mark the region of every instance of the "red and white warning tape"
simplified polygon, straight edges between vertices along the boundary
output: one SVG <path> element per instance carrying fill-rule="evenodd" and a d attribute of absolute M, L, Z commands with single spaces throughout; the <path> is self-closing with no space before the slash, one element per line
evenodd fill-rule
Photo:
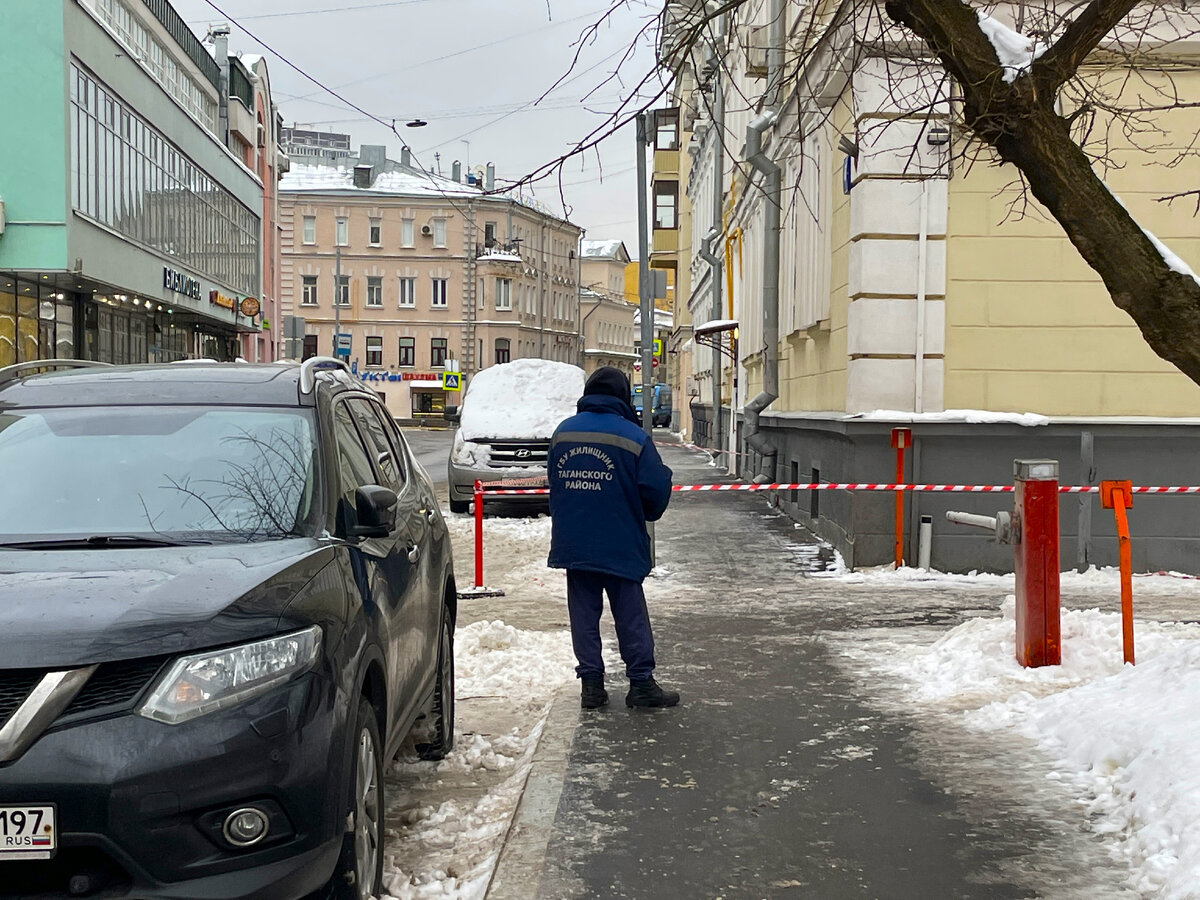
<path fill-rule="evenodd" d="M 763 484 L 717 484 L 673 485 L 672 490 L 678 492 L 744 491 L 802 490 L 852 490 L 894 492 L 898 491 L 964 493 L 1006 493 L 1014 491 L 1014 485 L 955 485 L 933 484 L 859 483 L 767 483 Z M 1132 493 L 1153 494 L 1191 494 L 1200 493 L 1200 486 L 1132 486 Z M 486 483 L 481 489 L 487 494 L 510 495 L 549 494 L 549 488 L 525 489 L 513 489 L 489 487 Z M 1059 485 L 1058 493 L 1099 493 L 1099 486 L 1077 486 Z"/>

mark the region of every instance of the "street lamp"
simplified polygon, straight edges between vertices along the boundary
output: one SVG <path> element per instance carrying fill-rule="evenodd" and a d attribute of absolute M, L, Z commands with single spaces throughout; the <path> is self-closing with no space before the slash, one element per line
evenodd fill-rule
<path fill-rule="evenodd" d="M 418 117 L 406 123 L 406 127 L 413 128 L 425 127 L 428 123 Z"/>

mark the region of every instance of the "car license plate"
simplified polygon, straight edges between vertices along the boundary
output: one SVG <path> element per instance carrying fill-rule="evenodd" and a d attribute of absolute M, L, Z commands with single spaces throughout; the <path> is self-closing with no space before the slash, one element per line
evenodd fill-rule
<path fill-rule="evenodd" d="M 49 859 L 57 847 L 57 835 L 55 817 L 55 807 L 51 805 L 31 805 L 27 806 L 0 806 L 0 860 Z"/>

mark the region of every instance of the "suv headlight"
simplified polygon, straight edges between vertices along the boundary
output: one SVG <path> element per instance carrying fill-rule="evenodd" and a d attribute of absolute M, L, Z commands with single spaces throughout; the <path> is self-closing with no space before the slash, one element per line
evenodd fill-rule
<path fill-rule="evenodd" d="M 159 680 L 146 701 L 138 710 L 139 715 L 169 724 L 177 724 L 208 713 L 235 705 L 260 694 L 308 670 L 317 660 L 323 629 L 315 625 L 307 629 L 222 650 L 189 655 L 176 661 Z"/>

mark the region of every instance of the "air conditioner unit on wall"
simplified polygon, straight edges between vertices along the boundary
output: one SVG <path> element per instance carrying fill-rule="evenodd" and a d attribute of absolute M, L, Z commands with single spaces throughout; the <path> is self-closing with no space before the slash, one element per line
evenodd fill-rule
<path fill-rule="evenodd" d="M 431 236 L 433 232 L 431 225 L 427 224 L 421 225 L 420 233 L 424 236 Z"/>

